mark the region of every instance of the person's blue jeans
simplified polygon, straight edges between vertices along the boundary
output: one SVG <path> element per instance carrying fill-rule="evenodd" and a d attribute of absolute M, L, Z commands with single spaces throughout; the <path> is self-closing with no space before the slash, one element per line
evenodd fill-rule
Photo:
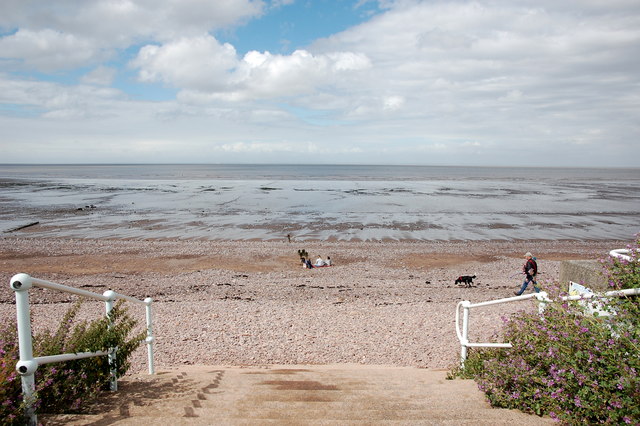
<path fill-rule="evenodd" d="M 523 294 L 526 289 L 527 288 L 529 283 L 533 283 L 534 288 L 536 293 L 540 293 L 540 289 L 537 285 L 537 283 L 532 277 L 531 279 L 525 278 L 525 279 L 520 289 L 517 293 L 518 296 Z"/>

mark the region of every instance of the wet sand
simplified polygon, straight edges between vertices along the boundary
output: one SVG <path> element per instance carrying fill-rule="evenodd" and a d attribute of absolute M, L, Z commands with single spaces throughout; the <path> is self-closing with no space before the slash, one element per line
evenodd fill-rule
<path fill-rule="evenodd" d="M 39 165 L 0 165 L 0 233 L 8 236 L 40 238 L 227 240 L 281 240 L 289 234 L 300 240 L 339 241 L 419 240 L 427 242 L 441 240 L 509 241 L 536 238 L 550 240 L 603 240 L 633 238 L 640 222 L 640 174 L 637 169 L 526 168 L 401 166 L 261 165 Z M 38 222 L 15 233 L 9 231 Z"/>

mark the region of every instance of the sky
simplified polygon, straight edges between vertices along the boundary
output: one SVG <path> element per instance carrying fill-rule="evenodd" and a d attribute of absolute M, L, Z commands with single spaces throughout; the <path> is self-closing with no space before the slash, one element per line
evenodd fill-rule
<path fill-rule="evenodd" d="M 0 163 L 225 163 L 386 164 L 545 167 L 639 167 L 640 160 L 640 2 L 636 0 L 352 0 L 1 0 L 0 5 Z"/>

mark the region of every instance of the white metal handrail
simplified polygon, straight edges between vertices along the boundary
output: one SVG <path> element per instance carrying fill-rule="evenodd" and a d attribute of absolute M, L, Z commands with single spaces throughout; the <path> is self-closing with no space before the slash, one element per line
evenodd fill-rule
<path fill-rule="evenodd" d="M 615 257 L 624 260 L 628 261 L 632 261 L 632 256 L 631 258 L 632 251 L 628 249 L 613 249 L 615 250 L 611 250 L 609 254 L 611 257 Z"/>
<path fill-rule="evenodd" d="M 468 347 L 481 347 L 512 348 L 512 343 L 472 343 L 468 341 L 469 321 L 469 313 L 471 308 L 476 308 L 505 303 L 509 303 L 536 298 L 540 302 L 539 307 L 539 312 L 543 313 L 546 304 L 554 302 L 550 299 L 545 291 L 537 293 L 493 300 L 473 304 L 469 301 L 462 301 L 457 304 L 455 317 L 456 327 L 456 333 L 461 345 L 461 364 L 463 367 L 467 356 Z M 559 299 L 565 301 L 572 301 L 596 298 L 604 299 L 608 298 L 617 297 L 637 296 L 640 295 L 640 288 L 632 288 L 634 289 L 617 290 L 606 292 L 602 294 L 588 293 L 580 295 L 567 296 L 563 296 Z M 463 309 L 462 330 L 460 330 L 460 309 L 461 305 Z"/>
<path fill-rule="evenodd" d="M 508 348 L 512 347 L 511 343 L 496 343 L 492 342 L 480 343 L 471 343 L 468 338 L 469 326 L 469 317 L 470 309 L 487 306 L 515 302 L 536 298 L 540 301 L 541 305 L 540 309 L 543 309 L 543 304 L 549 301 L 546 292 L 531 294 L 493 300 L 473 304 L 469 301 L 462 301 L 457 304 L 455 317 L 456 327 L 456 333 L 461 345 L 461 363 L 463 366 L 467 356 L 468 347 L 485 347 Z M 460 330 L 460 307 L 463 306 L 462 330 Z"/>
<path fill-rule="evenodd" d="M 456 328 L 456 333 L 461 345 L 461 364 L 463 367 L 467 354 L 468 347 L 488 347 L 509 348 L 513 346 L 509 343 L 472 343 L 468 341 L 469 317 L 470 309 L 480 307 L 493 305 L 497 304 L 508 303 L 536 298 L 539 302 L 539 312 L 542 313 L 547 303 L 552 303 L 553 301 L 549 299 L 546 292 L 539 292 L 539 293 L 506 298 L 472 304 L 468 301 L 462 301 L 457 304 L 455 316 Z M 604 299 L 614 297 L 625 297 L 631 295 L 640 295 L 640 289 L 636 289 L 618 290 L 610 291 L 603 294 L 585 293 L 580 295 L 566 296 L 561 297 L 561 301 L 571 301 L 598 298 Z M 638 255 L 638 251 L 634 252 L 628 249 L 614 249 L 609 252 L 609 256 L 631 262 L 633 259 L 632 255 Z M 460 309 L 461 305 L 463 309 L 462 330 L 460 330 Z"/>
<path fill-rule="evenodd" d="M 65 292 L 105 302 L 107 316 L 112 311 L 114 300 L 121 299 L 131 302 L 146 305 L 146 328 L 147 336 L 145 340 L 148 351 L 148 362 L 149 374 L 154 374 L 153 353 L 153 345 L 154 341 L 152 325 L 151 298 L 147 298 L 142 301 L 132 297 L 117 293 L 111 290 L 106 291 L 102 294 L 95 293 L 32 277 L 27 274 L 22 273 L 12 276 L 10 286 L 16 296 L 16 308 L 19 352 L 20 358 L 16 366 L 16 371 L 21 375 L 23 397 L 25 404 L 25 411 L 28 425 L 37 425 L 37 418 L 34 407 L 35 373 L 39 365 L 88 358 L 98 356 L 108 356 L 111 367 L 110 387 L 113 391 L 117 390 L 117 372 L 115 368 L 116 348 L 112 348 L 106 351 L 71 353 L 37 357 L 33 357 L 33 348 L 28 290 L 34 287 L 38 287 Z"/>

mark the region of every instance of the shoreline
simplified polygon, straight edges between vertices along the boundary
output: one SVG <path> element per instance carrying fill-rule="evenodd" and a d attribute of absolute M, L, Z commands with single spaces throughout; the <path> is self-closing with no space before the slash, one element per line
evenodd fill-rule
<path fill-rule="evenodd" d="M 180 212 L 177 218 L 158 213 L 155 217 L 128 221 L 121 218 L 123 211 L 112 211 L 96 213 L 50 212 L 51 217 L 30 214 L 28 219 L 17 221 L 13 219 L 4 223 L 4 229 L 0 229 L 0 238 L 86 239 L 93 240 L 161 240 L 189 241 L 193 240 L 214 241 L 288 241 L 289 236 L 293 242 L 392 242 L 415 241 L 429 242 L 444 241 L 472 241 L 483 242 L 506 241 L 599 241 L 622 240 L 633 237 L 640 229 L 626 232 L 623 237 L 619 229 L 592 229 L 596 224 L 584 225 L 541 223 L 508 223 L 509 218 L 503 217 L 504 222 L 494 223 L 488 227 L 463 222 L 455 224 L 455 220 L 446 226 L 435 225 L 427 226 L 411 223 L 404 224 L 356 226 L 352 223 L 328 225 L 315 219 L 303 223 L 296 219 L 289 223 L 274 222 L 248 225 L 240 220 L 233 221 L 228 215 L 217 216 L 212 219 L 194 218 Z M 531 235 L 543 235 L 537 238 L 529 238 L 528 226 L 532 226 Z"/>
<path fill-rule="evenodd" d="M 186 364 L 233 365 L 359 363 L 448 369 L 460 356 L 454 321 L 455 306 L 461 299 L 476 302 L 511 296 L 522 280 L 516 275 L 522 267 L 524 253 L 530 251 L 538 258 L 542 285 L 557 279 L 562 259 L 602 259 L 613 249 L 626 247 L 631 241 L 610 240 L 586 241 L 460 241 L 326 242 L 171 240 L 131 240 L 44 238 L 17 238 L 3 236 L 0 240 L 0 277 L 6 284 L 0 287 L 0 319 L 15 318 L 15 297 L 8 284 L 13 274 L 22 273 L 99 293 L 109 289 L 140 299 L 153 298 L 156 364 L 159 368 Z M 40 289 L 30 291 L 34 329 L 53 328 L 75 297 Z M 474 315 L 470 339 L 491 339 L 499 330 L 501 316 L 523 309 L 536 309 L 533 303 L 493 306 Z M 300 267 L 297 249 L 306 249 L 313 260 L 318 255 L 332 257 L 334 267 L 309 270 Z M 79 319 L 92 318 L 105 312 L 98 302 L 85 302 Z M 143 346 L 134 353 L 132 372 L 145 371 L 146 350 Z M 477 275 L 471 288 L 453 284 L 459 275 Z"/>
<path fill-rule="evenodd" d="M 377 166 L 319 166 L 310 171 L 306 166 L 209 166 L 181 167 L 151 164 L 146 171 L 133 167 L 97 169 L 84 167 L 16 167 L 15 173 L 26 178 L 43 176 L 40 182 L 2 183 L 3 204 L 0 213 L 0 232 L 36 224 L 10 235 L 40 238 L 145 239 L 194 239 L 244 241 L 286 239 L 288 234 L 298 241 L 434 241 L 465 240 L 474 241 L 547 239 L 551 240 L 628 239 L 639 230 L 640 177 L 634 171 L 570 170 L 560 168 L 552 172 L 533 168 L 523 172 L 520 168 L 490 169 L 443 167 L 390 167 L 396 171 Z M 312 176 L 322 176 L 323 180 L 312 180 Z"/>
<path fill-rule="evenodd" d="M 183 238 L 158 236 L 141 238 L 137 237 L 123 237 L 111 236 L 107 237 L 97 236 L 78 237 L 64 235 L 60 236 L 42 235 L 28 228 L 42 226 L 38 223 L 26 225 L 23 229 L 7 230 L 0 233 L 0 241 L 7 240 L 48 240 L 91 241 L 116 241 L 181 242 L 197 241 L 208 242 L 228 242 L 239 243 L 248 242 L 285 243 L 289 244 L 300 243 L 418 243 L 519 243 L 530 242 L 534 243 L 553 242 L 591 242 L 598 243 L 605 242 L 622 243 L 626 245 L 633 240 L 635 234 L 629 236 L 629 240 L 618 238 L 585 238 L 573 237 L 551 238 L 483 238 L 470 239 L 460 238 L 393 238 L 389 237 L 375 238 L 367 238 L 353 237 L 349 239 L 342 239 L 332 236 L 325 239 L 312 237 L 299 239 L 293 236 L 289 242 L 286 234 L 278 237 L 258 238 L 224 238 L 190 237 Z"/>

